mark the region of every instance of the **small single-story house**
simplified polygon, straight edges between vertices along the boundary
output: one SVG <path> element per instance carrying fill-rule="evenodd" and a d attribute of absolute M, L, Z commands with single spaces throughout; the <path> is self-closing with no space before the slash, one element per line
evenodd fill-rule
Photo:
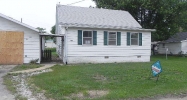
<path fill-rule="evenodd" d="M 149 62 L 151 54 L 151 31 L 156 31 L 153 29 L 143 29 L 139 23 L 135 20 L 129 12 L 120 10 L 101 9 L 97 8 L 90 8 L 70 6 L 60 5 L 56 5 L 56 34 L 64 34 L 64 39 L 60 38 L 57 39 L 57 51 L 60 57 L 62 58 L 64 63 L 68 64 L 75 63 L 101 63 L 124 62 Z"/>
<path fill-rule="evenodd" d="M 168 39 L 159 43 L 158 49 L 158 53 L 161 54 L 166 54 L 166 50 L 168 47 L 168 49 L 167 53 L 169 54 L 173 54 L 175 55 L 181 53 L 186 54 L 187 52 L 187 32 L 182 32 L 180 33 L 176 33 L 176 34 L 172 36 Z"/>
<path fill-rule="evenodd" d="M 39 31 L 36 29 L 28 25 L 14 19 L 4 15 L 0 13 L 0 64 L 19 64 L 28 63 L 32 60 L 39 59 L 38 62 L 39 64 L 41 59 L 40 52 L 40 40 Z"/>

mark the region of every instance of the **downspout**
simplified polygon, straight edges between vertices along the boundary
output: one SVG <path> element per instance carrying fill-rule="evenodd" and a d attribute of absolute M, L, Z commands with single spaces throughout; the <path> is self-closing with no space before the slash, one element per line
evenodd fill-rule
<path fill-rule="evenodd" d="M 68 50 L 67 39 L 68 41 L 67 37 L 68 27 L 65 27 L 65 64 L 69 64 L 68 63 L 67 50 Z"/>

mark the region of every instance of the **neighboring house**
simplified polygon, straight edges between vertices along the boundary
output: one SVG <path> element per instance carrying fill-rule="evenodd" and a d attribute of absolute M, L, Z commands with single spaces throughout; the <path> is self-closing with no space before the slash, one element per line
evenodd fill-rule
<path fill-rule="evenodd" d="M 40 38 L 38 30 L 32 27 L 21 22 L 4 15 L 0 13 L 0 64 L 19 64 L 28 63 L 32 60 L 39 59 L 38 63 L 40 63 Z"/>
<path fill-rule="evenodd" d="M 50 40 L 45 40 L 45 48 L 56 48 L 56 45 L 52 39 L 48 39 Z"/>
<path fill-rule="evenodd" d="M 104 9 L 92 8 L 77 7 L 71 6 L 57 5 L 56 10 L 56 34 L 64 34 L 64 41 L 59 38 L 57 40 L 57 50 L 59 55 L 63 60 L 64 63 L 101 63 L 124 62 L 149 62 L 151 53 L 151 31 L 156 31 L 153 29 L 143 29 L 139 23 L 131 16 L 129 12 L 125 11 Z"/>
<path fill-rule="evenodd" d="M 167 53 L 170 54 L 175 54 L 173 55 L 184 53 L 182 54 L 186 54 L 187 52 L 187 32 L 183 32 L 179 33 L 176 33 L 176 34 L 172 36 L 168 39 L 159 43 L 158 49 L 158 53 L 161 54 L 166 54 L 166 48 L 168 48 L 168 49 Z"/>

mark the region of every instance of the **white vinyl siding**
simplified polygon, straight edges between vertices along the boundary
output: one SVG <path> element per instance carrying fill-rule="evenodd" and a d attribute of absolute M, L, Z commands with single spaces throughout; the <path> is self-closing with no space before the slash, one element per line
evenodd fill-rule
<path fill-rule="evenodd" d="M 158 49 L 158 53 L 161 54 L 166 54 L 166 47 L 167 49 L 168 47 L 168 52 L 167 53 L 170 54 L 178 54 L 181 50 L 182 52 L 181 47 L 182 43 L 180 42 L 176 43 L 165 43 L 163 47 L 163 44 L 159 44 Z"/>
<path fill-rule="evenodd" d="M 83 63 L 85 60 L 85 63 L 90 62 L 96 63 L 99 62 L 100 59 L 104 59 L 103 61 L 122 62 L 127 62 L 125 61 L 132 62 L 139 61 L 141 62 L 150 61 L 151 43 L 151 33 L 149 32 L 141 32 L 142 34 L 142 44 L 145 44 L 141 46 L 129 46 L 125 45 L 127 44 L 127 31 L 117 30 L 108 30 L 110 32 L 115 32 L 120 31 L 121 33 L 121 45 L 119 46 L 107 46 L 103 45 L 104 39 L 104 31 L 106 31 L 107 30 L 96 29 L 89 29 L 92 30 L 97 30 L 97 46 L 87 46 L 77 45 L 78 40 L 77 37 L 78 37 L 77 30 L 79 30 L 81 29 L 74 28 L 68 28 L 67 43 L 68 47 L 67 54 L 68 63 L 79 63 L 82 57 Z M 110 58 L 106 59 L 104 58 L 107 56 Z M 137 32 L 131 31 L 134 33 L 139 33 Z M 139 58 L 137 58 L 137 56 L 142 56 Z M 77 59 L 75 58 L 81 58 L 79 59 L 75 60 Z M 81 30 L 85 30 L 86 29 L 82 29 Z M 126 58 L 129 60 L 125 60 Z M 129 58 L 133 58 L 132 59 L 128 59 Z M 119 60 L 118 58 L 119 56 Z M 114 60 L 111 60 L 112 59 Z M 137 60 L 138 59 L 140 60 Z"/>
<path fill-rule="evenodd" d="M 186 41 L 182 41 L 182 45 L 181 48 L 182 46 L 182 51 L 185 53 L 183 54 L 187 54 L 187 41 L 185 40 Z"/>

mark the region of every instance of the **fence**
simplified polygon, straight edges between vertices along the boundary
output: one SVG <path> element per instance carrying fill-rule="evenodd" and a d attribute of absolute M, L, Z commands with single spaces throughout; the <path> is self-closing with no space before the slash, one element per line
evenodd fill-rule
<path fill-rule="evenodd" d="M 47 62 L 52 61 L 52 59 L 51 55 L 52 51 L 50 50 L 42 50 L 41 55 L 42 55 L 41 58 L 42 58 L 41 61 L 43 62 Z"/>

